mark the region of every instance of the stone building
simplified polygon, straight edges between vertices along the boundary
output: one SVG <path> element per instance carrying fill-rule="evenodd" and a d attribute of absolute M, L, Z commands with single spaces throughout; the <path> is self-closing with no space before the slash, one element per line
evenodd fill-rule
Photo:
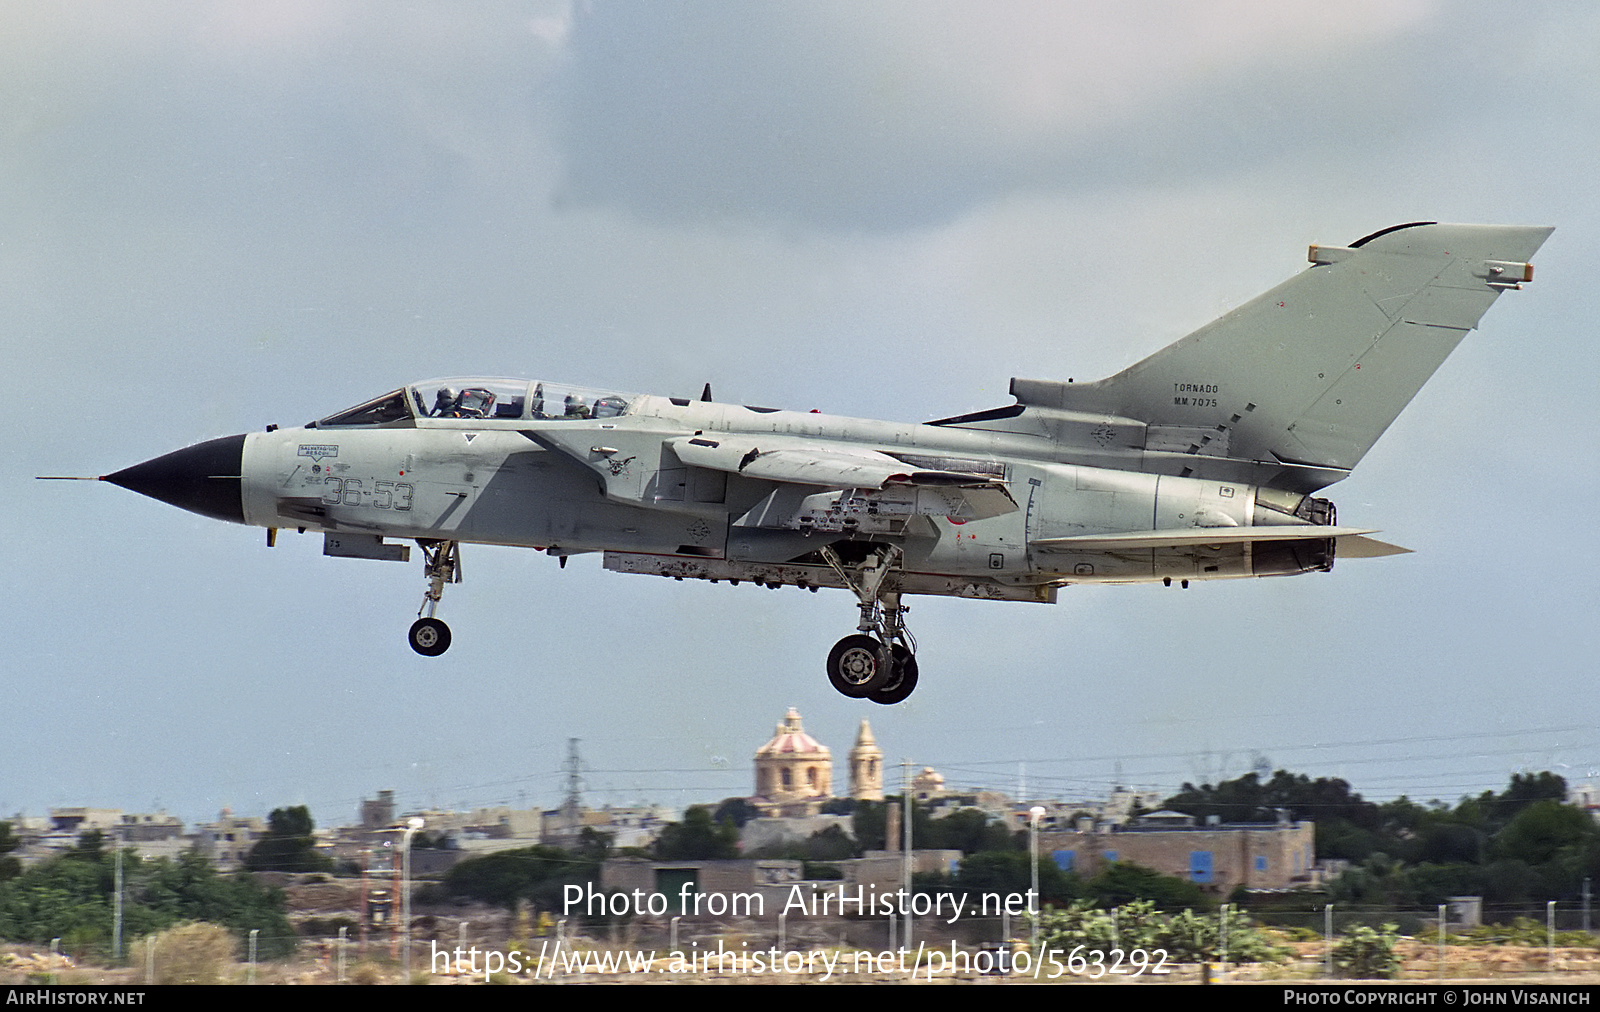
<path fill-rule="evenodd" d="M 912 780 L 911 788 L 913 796 L 917 801 L 926 803 L 935 802 L 945 795 L 945 778 L 933 768 L 925 766 Z"/>
<path fill-rule="evenodd" d="M 194 836 L 194 849 L 212 862 L 221 870 L 230 870 L 243 866 L 253 846 L 266 832 L 266 822 L 258 817 L 236 817 L 230 808 L 223 808 L 216 822 L 196 824 Z"/>
<path fill-rule="evenodd" d="M 876 743 L 867 719 L 862 719 L 855 744 L 849 754 L 850 776 L 849 797 L 855 800 L 883 801 L 883 753 Z"/>
<path fill-rule="evenodd" d="M 1196 883 L 1208 893 L 1225 897 L 1240 885 L 1250 889 L 1283 889 L 1308 886 L 1315 879 L 1314 823 L 1283 820 L 1278 823 L 1195 825 L 1194 817 L 1174 812 L 1155 812 L 1118 827 L 1103 823 L 1095 827 L 1088 818 L 1079 832 L 1041 832 L 1038 846 L 1062 869 L 1090 878 L 1111 862 L 1128 862 Z"/>
<path fill-rule="evenodd" d="M 820 809 L 822 802 L 832 797 L 832 753 L 804 731 L 798 711 L 790 707 L 782 722 L 777 725 L 774 737 L 757 751 L 754 759 L 756 782 L 753 803 L 764 815 L 789 817 L 815 815 Z"/>

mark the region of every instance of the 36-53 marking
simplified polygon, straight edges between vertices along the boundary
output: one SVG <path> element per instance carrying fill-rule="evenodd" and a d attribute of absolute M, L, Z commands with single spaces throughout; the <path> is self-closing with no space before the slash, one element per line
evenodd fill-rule
<path fill-rule="evenodd" d="M 411 509 L 415 486 L 408 483 L 379 480 L 373 482 L 374 487 L 370 492 L 363 487 L 363 479 L 330 476 L 324 479 L 325 490 L 321 500 L 324 505 L 367 506 L 379 509 L 392 509 L 396 511 L 406 511 Z"/>

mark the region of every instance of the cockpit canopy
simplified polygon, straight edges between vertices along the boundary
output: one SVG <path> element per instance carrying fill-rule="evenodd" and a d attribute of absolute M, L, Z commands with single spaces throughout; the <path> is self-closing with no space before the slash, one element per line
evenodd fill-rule
<path fill-rule="evenodd" d="M 619 417 L 627 412 L 631 396 L 598 389 L 541 381 L 468 377 L 430 380 L 416 383 L 317 421 L 316 427 L 384 426 L 389 428 L 414 426 L 416 419 L 571 420 Z"/>

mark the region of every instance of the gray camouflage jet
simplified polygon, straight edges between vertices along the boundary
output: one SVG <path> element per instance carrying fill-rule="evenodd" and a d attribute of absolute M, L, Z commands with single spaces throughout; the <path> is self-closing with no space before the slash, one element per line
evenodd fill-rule
<path fill-rule="evenodd" d="M 906 626 L 907 596 L 921 594 L 1049 603 L 1069 584 L 1207 580 L 1329 571 L 1336 559 L 1403 552 L 1337 523 L 1333 503 L 1310 495 L 1346 476 L 1502 291 L 1532 279 L 1530 260 L 1550 228 L 1412 223 L 1379 231 L 1347 246 L 1311 246 L 1309 269 L 1118 374 L 1096 382 L 1012 379 L 1015 404 L 916 425 L 713 402 L 653 396 L 527 380 L 468 378 L 418 382 L 303 426 L 213 439 L 104 476 L 104 480 L 208 517 L 266 528 L 269 547 L 280 528 L 323 532 L 326 555 L 405 562 L 413 539 L 422 551 L 427 587 L 409 642 L 421 655 L 443 654 L 451 632 L 435 614 L 445 586 L 461 579 L 461 543 L 532 547 L 559 558 L 598 551 L 611 571 L 781 587 L 848 589 L 859 601 L 858 630 L 833 646 L 825 667 L 838 692 L 884 704 L 905 700 L 919 681 L 914 639 Z"/>

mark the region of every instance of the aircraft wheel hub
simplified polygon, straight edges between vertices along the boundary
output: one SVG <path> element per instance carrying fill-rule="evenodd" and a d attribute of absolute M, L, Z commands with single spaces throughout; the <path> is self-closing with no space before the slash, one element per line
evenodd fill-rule
<path fill-rule="evenodd" d="M 861 698 L 883 685 L 890 676 L 891 665 L 888 650 L 877 640 L 870 636 L 854 635 L 839 641 L 830 653 L 828 664 L 829 679 L 837 691 L 852 698 Z"/>

